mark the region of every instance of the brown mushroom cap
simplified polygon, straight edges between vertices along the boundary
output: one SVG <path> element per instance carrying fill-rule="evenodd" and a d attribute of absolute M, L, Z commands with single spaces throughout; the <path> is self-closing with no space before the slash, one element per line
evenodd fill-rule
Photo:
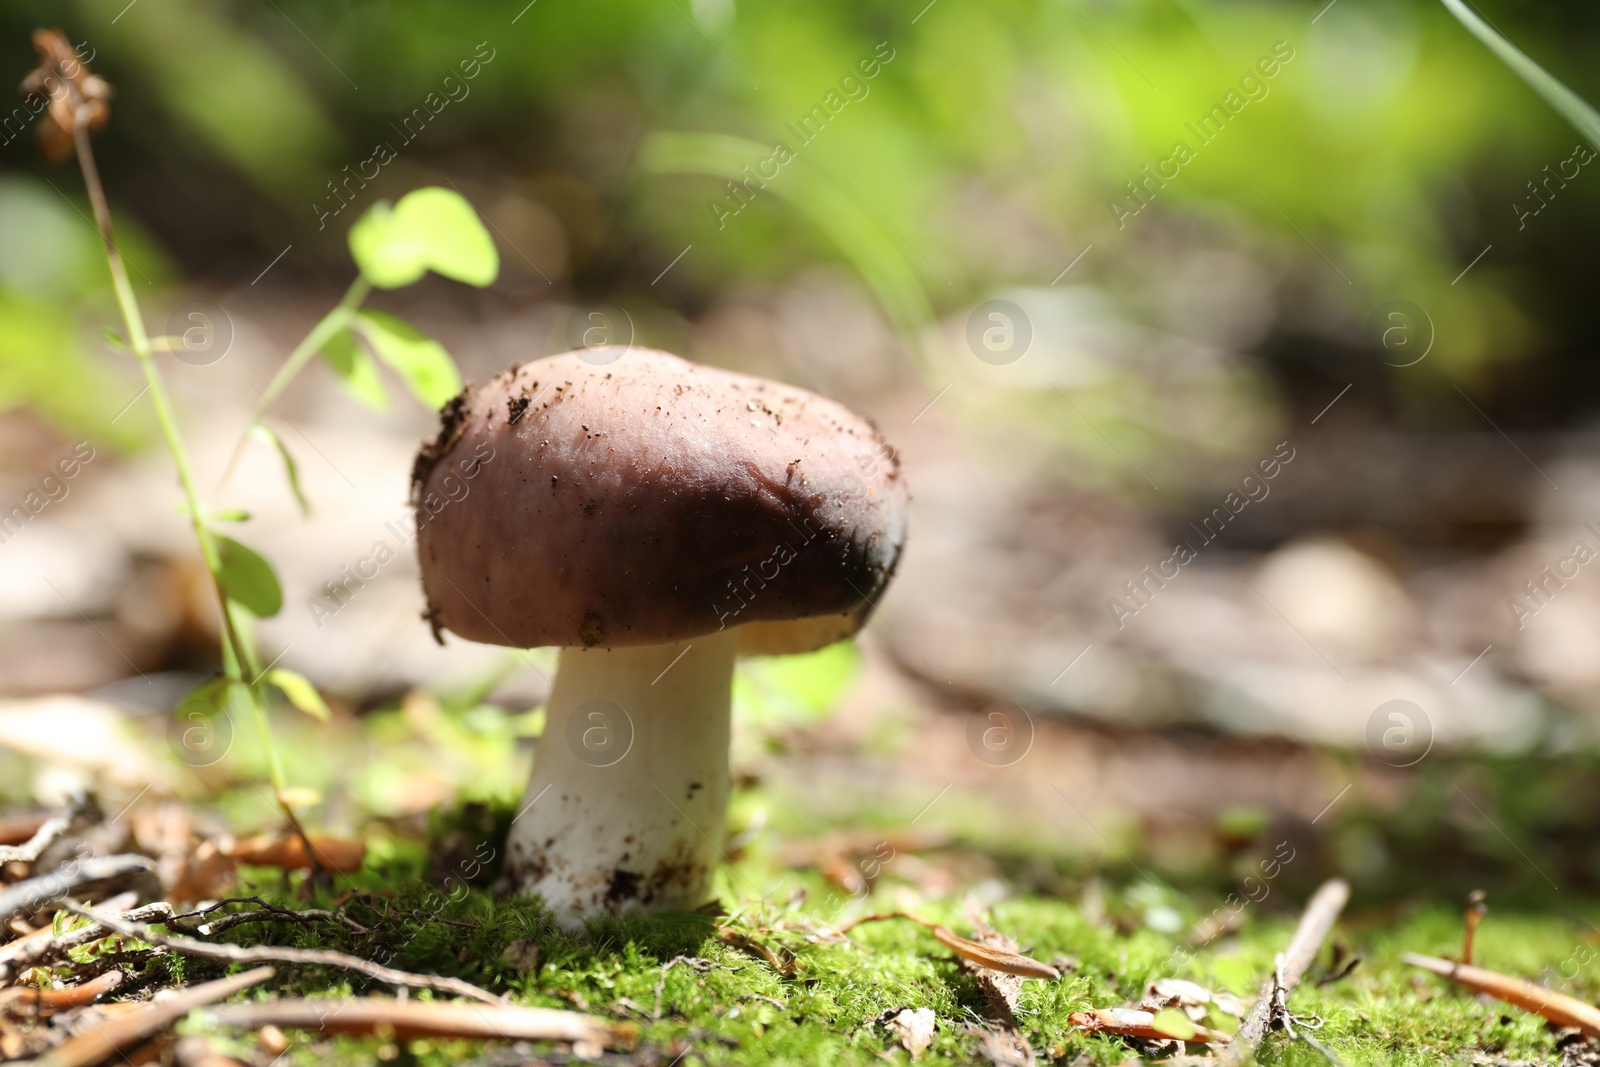
<path fill-rule="evenodd" d="M 445 407 L 440 435 L 419 452 L 412 482 L 423 583 L 433 624 L 473 641 L 514 646 L 614 647 L 674 642 L 740 625 L 742 652 L 806 651 L 854 634 L 889 582 L 905 539 L 909 497 L 894 454 L 873 426 L 838 404 L 798 388 L 700 365 L 658 351 L 633 349 L 612 364 L 596 365 L 573 352 L 514 367 Z"/>

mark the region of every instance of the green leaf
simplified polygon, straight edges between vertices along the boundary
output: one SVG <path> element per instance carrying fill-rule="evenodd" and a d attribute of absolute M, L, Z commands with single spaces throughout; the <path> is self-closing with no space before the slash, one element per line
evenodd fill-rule
<path fill-rule="evenodd" d="M 300 484 L 297 463 L 280 436 L 272 429 L 263 423 L 255 423 L 251 429 L 252 435 L 265 442 L 276 449 L 282 461 L 291 490 L 303 515 L 308 517 L 311 513 L 311 508 Z"/>
<path fill-rule="evenodd" d="M 351 330 L 345 329 L 334 335 L 322 348 L 322 355 L 330 367 L 341 379 L 347 390 L 359 401 L 375 410 L 385 410 L 389 405 L 388 395 L 379 377 L 376 364 L 370 355 L 359 346 Z"/>
<path fill-rule="evenodd" d="M 119 351 L 127 352 L 131 352 L 131 348 L 125 340 L 115 331 L 108 327 L 102 329 L 101 334 L 104 340 L 113 348 Z"/>
<path fill-rule="evenodd" d="M 223 677 L 205 681 L 189 692 L 173 711 L 174 722 L 169 728 L 169 740 L 174 743 L 173 752 L 186 762 L 196 766 L 209 766 L 223 758 L 231 747 L 233 733 L 231 711 L 243 711 L 239 701 L 249 693 L 246 686 Z"/>
<path fill-rule="evenodd" d="M 846 639 L 809 654 L 749 658 L 741 661 L 735 675 L 734 688 L 735 715 L 742 721 L 767 727 L 795 726 L 817 722 L 830 713 L 859 671 L 859 654 L 854 643 Z"/>
<path fill-rule="evenodd" d="M 426 273 L 426 263 L 419 249 L 399 239 L 395 234 L 394 209 L 387 201 L 379 201 L 353 225 L 348 234 L 348 242 L 352 257 L 361 273 L 372 285 L 383 288 L 396 288 L 414 283 Z"/>
<path fill-rule="evenodd" d="M 453 361 L 442 345 L 423 334 L 410 324 L 394 316 L 364 309 L 356 315 L 354 325 L 371 346 L 374 353 L 399 374 L 413 392 L 428 406 L 437 409 L 462 390 L 462 381 Z"/>
<path fill-rule="evenodd" d="M 1151 1025 L 1157 1031 L 1179 1040 L 1187 1040 L 1195 1036 L 1197 1029 L 1193 1022 L 1180 1010 L 1173 1008 L 1169 1008 L 1156 1013 Z"/>
<path fill-rule="evenodd" d="M 266 680 L 281 691 L 295 708 L 323 722 L 329 721 L 331 717 L 330 709 L 310 681 L 298 673 L 282 668 L 275 668 L 267 672 Z"/>
<path fill-rule="evenodd" d="M 174 712 L 177 717 L 182 718 L 197 715 L 208 717 L 221 713 L 227 706 L 229 699 L 229 679 L 219 677 L 203 682 L 188 693 L 178 705 Z"/>
<path fill-rule="evenodd" d="M 1600 113 L 1570 89 L 1556 80 L 1538 64 L 1486 23 L 1461 0 L 1441 0 L 1448 10 L 1507 66 L 1540 95 L 1594 145 L 1600 146 Z"/>
<path fill-rule="evenodd" d="M 833 242 L 871 290 L 913 352 L 921 352 L 921 337 L 933 314 L 915 266 L 903 251 L 904 240 L 859 191 L 841 183 L 805 158 L 793 158 L 784 165 L 784 180 L 772 183 L 770 189 Z M 741 138 L 724 134 L 655 132 L 644 139 L 639 154 L 640 166 L 647 172 L 662 174 L 697 174 L 724 180 L 738 180 L 749 161 L 773 156 L 773 148 Z"/>
<path fill-rule="evenodd" d="M 248 522 L 251 518 L 250 513 L 244 509 L 234 508 L 213 509 L 208 514 L 208 518 L 213 521 L 234 522 Z"/>
<path fill-rule="evenodd" d="M 381 201 L 360 218 L 348 234 L 351 253 L 364 277 L 377 288 L 395 288 L 415 283 L 429 268 L 446 277 L 481 287 L 491 284 L 498 274 L 499 258 L 492 240 L 471 204 L 457 192 L 439 187 L 428 187 L 406 194 L 394 207 Z"/>
<path fill-rule="evenodd" d="M 282 609 L 283 596 L 280 584 L 269 562 L 252 549 L 229 537 L 217 534 L 216 539 L 220 556 L 220 571 L 218 578 L 227 596 L 257 617 L 272 617 Z"/>

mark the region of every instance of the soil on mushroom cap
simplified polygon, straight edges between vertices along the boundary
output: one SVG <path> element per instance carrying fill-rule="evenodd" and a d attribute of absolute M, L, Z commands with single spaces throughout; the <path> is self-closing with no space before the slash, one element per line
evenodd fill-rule
<path fill-rule="evenodd" d="M 417 453 L 411 475 L 411 502 L 414 507 L 420 502 L 423 487 L 436 464 L 462 436 L 466 428 L 467 405 L 472 393 L 472 384 L 468 381 L 460 393 L 447 402 L 440 411 L 440 428 L 434 439 L 423 444 Z"/>

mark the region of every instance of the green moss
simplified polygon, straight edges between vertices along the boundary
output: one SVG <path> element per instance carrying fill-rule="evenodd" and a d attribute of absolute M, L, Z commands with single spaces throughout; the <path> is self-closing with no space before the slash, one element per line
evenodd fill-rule
<path fill-rule="evenodd" d="M 338 906 L 374 932 L 364 937 L 338 926 L 251 925 L 228 932 L 234 941 L 338 948 L 409 970 L 458 976 L 527 1004 L 580 1009 L 639 1025 L 641 1046 L 666 1065 L 688 1049 L 680 1063 L 866 1064 L 907 1058 L 875 1020 L 889 1008 L 928 1007 L 939 1023 L 924 1063 L 972 1062 L 982 1001 L 974 982 L 924 929 L 903 921 L 863 925 L 844 944 L 821 936 L 830 927 L 871 912 L 905 908 L 967 932 L 966 893 L 995 901 L 988 918 L 1036 958 L 1072 964 L 1060 982 L 1027 981 L 1016 1013 L 1043 1063 L 1121 1064 L 1138 1050 L 1122 1040 L 1079 1034 L 1067 1019 L 1075 1010 L 1136 1004 L 1148 980 L 1180 976 L 1249 1001 L 1288 938 L 1303 902 L 1323 877 L 1343 871 L 1357 895 L 1337 935 L 1362 961 L 1349 976 L 1322 986 L 1308 979 L 1290 1005 L 1348 1064 L 1458 1064 L 1483 1054 L 1549 1063 L 1561 1057 L 1541 1019 L 1473 997 L 1401 964 L 1402 952 L 1459 953 L 1464 892 L 1487 887 L 1492 910 L 1479 935 L 1479 962 L 1593 1000 L 1600 996 L 1600 969 L 1586 917 L 1600 916 L 1600 867 L 1591 844 L 1600 757 L 1588 753 L 1496 759 L 1430 759 L 1400 783 L 1372 785 L 1350 757 L 1328 752 L 1329 777 L 1356 783 L 1316 834 L 1280 814 L 1224 809 L 1173 848 L 1129 825 L 1105 824 L 1115 843 L 1098 856 L 997 794 L 957 786 L 929 813 L 931 791 L 853 769 L 848 788 L 776 776 L 735 793 L 730 823 L 744 847 L 717 879 L 729 926 L 795 962 L 791 974 L 725 942 L 705 915 L 596 923 L 585 940 L 556 931 L 533 901 L 497 899 L 490 890 L 529 756 L 516 742 L 538 732 L 536 718 L 480 705 L 482 686 L 458 698 L 410 703 L 325 727 L 293 718 L 284 723 L 293 750 L 308 752 L 294 778 L 342 801 L 306 815 L 316 826 L 358 826 L 369 847 L 367 869 L 302 896 L 301 879 L 256 871 L 244 890 L 293 908 Z M 915 864 L 890 863 L 872 895 L 853 900 L 812 872 L 787 871 L 778 858 L 781 843 L 872 824 L 893 836 L 922 813 L 918 828 L 950 835 L 955 851 L 917 857 L 941 878 L 912 880 Z M 782 751 L 796 724 L 832 698 L 844 661 L 831 663 L 814 693 L 773 672 L 749 671 L 739 689 L 744 752 Z M 296 1033 L 287 1063 L 367 1064 L 380 1056 L 428 1065 L 461 1062 L 494 1050 L 469 1042 L 385 1042 Z M 238 738 L 228 790 L 210 801 L 240 826 L 274 824 L 247 737 Z M 323 968 L 281 967 L 271 987 L 247 996 L 316 996 L 391 991 Z M 218 964 L 169 957 L 150 963 L 151 985 L 201 981 L 224 972 Z M 1240 907 L 1239 931 L 1193 953 L 1183 943 L 1196 921 Z M 1325 1064 L 1316 1050 L 1275 1035 L 1260 1052 L 1264 1064 Z M 442 784 L 463 806 L 423 817 L 414 797 Z M 380 767 L 344 786 L 347 769 Z M 1228 1030 L 1237 1022 L 1213 1015 L 1210 1025 Z"/>
<path fill-rule="evenodd" d="M 639 1025 L 641 1047 L 657 1050 L 667 1062 L 688 1048 L 681 1064 L 865 1064 L 906 1059 L 875 1019 L 888 1008 L 931 1007 L 940 1023 L 923 1063 L 972 1062 L 982 1001 L 973 980 L 923 928 L 901 921 L 859 927 L 847 943 L 817 937 L 829 922 L 898 906 L 888 885 L 839 909 L 836 892 L 812 877 L 741 864 L 746 879 L 782 887 L 763 901 L 741 896 L 726 923 L 796 962 L 791 978 L 719 938 L 715 920 L 692 915 L 596 923 L 586 939 L 561 934 L 529 899 L 497 900 L 479 887 L 446 895 L 417 881 L 426 863 L 418 848 L 401 848 L 382 867 L 311 893 L 320 907 L 342 898 L 347 915 L 374 930 L 366 937 L 341 928 L 267 924 L 232 929 L 236 941 L 340 948 L 412 970 L 455 975 L 533 1005 L 579 1009 Z M 1349 976 L 1323 986 L 1310 979 L 1293 996 L 1292 1010 L 1316 1024 L 1318 1037 L 1350 1064 L 1443 1064 L 1490 1052 L 1512 1059 L 1554 1060 L 1554 1037 L 1538 1018 L 1467 995 L 1399 963 L 1402 951 L 1448 954 L 1459 951 L 1462 918 L 1454 905 L 1426 904 L 1410 909 L 1352 914 L 1337 934 L 1363 960 Z M 1133 1003 L 1152 978 L 1179 976 L 1250 999 L 1298 917 L 1277 894 L 1245 909 L 1239 933 L 1196 953 L 1184 952 L 1180 935 L 1090 922 L 1073 901 L 1036 895 L 1002 901 L 990 910 L 991 921 L 1039 959 L 1066 958 L 1068 971 L 1059 982 L 1026 981 L 1016 1014 L 1043 1061 L 1121 1064 L 1135 1051 L 1122 1040 L 1078 1034 L 1067 1021 L 1071 1011 Z M 1584 934 L 1594 929 L 1575 916 L 1495 908 L 1479 934 L 1477 957 L 1484 965 L 1545 980 L 1588 1000 L 1600 993 L 1600 977 Z M 457 1063 L 483 1053 L 477 1043 L 340 1038 L 295 1033 L 287 1064 L 357 1064 L 383 1057 L 421 1064 Z M 281 967 L 272 988 L 251 995 L 318 996 L 386 991 L 357 978 L 317 968 Z M 1275 1035 L 1260 1052 L 1264 1064 L 1323 1064 L 1316 1051 Z M 1189 924 L 1215 908 L 1218 901 L 1161 888 L 1158 895 Z M 299 886 L 272 875 L 249 888 L 288 907 L 307 907 Z M 1112 915 L 1139 915 L 1132 902 L 1153 895 L 1148 882 L 1105 891 Z M 958 901 L 919 905 L 918 912 L 963 931 L 967 925 Z M 185 981 L 222 974 L 220 966 L 190 959 L 181 966 Z M 175 962 L 154 961 L 162 982 L 178 977 Z M 537 945 L 537 967 L 523 974 L 516 961 L 528 962 Z M 1237 1022 L 1213 1013 L 1212 1024 L 1230 1028 Z"/>

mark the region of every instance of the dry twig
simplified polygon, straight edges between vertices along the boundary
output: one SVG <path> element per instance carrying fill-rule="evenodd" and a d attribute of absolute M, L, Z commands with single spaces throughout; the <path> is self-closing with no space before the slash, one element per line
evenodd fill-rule
<path fill-rule="evenodd" d="M 30 966 L 50 956 L 104 937 L 113 931 L 101 922 L 92 922 L 84 926 L 53 935 L 48 928 L 0 948 L 0 982 L 7 979 L 9 972 Z M 165 902 L 157 902 L 123 912 L 119 918 L 135 922 L 161 922 L 171 917 L 171 906 Z"/>
<path fill-rule="evenodd" d="M 226 898 L 201 909 L 171 916 L 172 922 L 202 918 L 226 906 L 243 903 L 253 903 L 261 906 L 259 911 L 230 913 L 208 922 L 197 924 L 185 924 L 181 928 L 193 930 L 203 936 L 210 936 L 235 926 L 254 922 L 277 921 L 293 921 L 309 927 L 313 921 L 337 922 L 359 936 L 369 935 L 372 931 L 339 912 L 317 909 L 293 910 L 274 905 L 258 896 Z"/>
<path fill-rule="evenodd" d="M 206 1019 L 215 1025 L 254 1031 L 268 1025 L 284 1028 L 317 1030 L 329 1034 L 370 1034 L 381 1030 L 400 1038 L 430 1037 L 557 1041 L 608 1048 L 630 1046 L 637 1032 L 633 1026 L 567 1010 L 502 1005 L 492 1006 L 370 997 L 345 999 L 328 998 L 282 999 L 222 1006 L 205 1013 Z"/>
<path fill-rule="evenodd" d="M 17 882 L 0 890 L 0 920 L 37 909 L 64 897 L 81 887 L 92 883 L 105 882 L 155 870 L 155 863 L 145 856 L 132 854 L 117 855 L 76 859 L 47 874 Z"/>
<path fill-rule="evenodd" d="M 46 848 L 58 838 L 70 825 L 74 812 L 69 810 L 48 819 L 40 825 L 28 841 L 22 844 L 13 846 L 0 846 L 0 864 L 18 862 L 31 864 L 36 861 Z"/>
<path fill-rule="evenodd" d="M 45 1016 L 90 1004 L 119 987 L 125 976 L 120 970 L 111 970 L 89 981 L 58 989 L 41 989 L 22 987 L 0 991 L 0 1008 L 11 1015 L 20 1017 Z"/>
<path fill-rule="evenodd" d="M 183 936 L 159 934 L 146 925 L 99 914 L 67 901 L 67 909 L 101 922 L 117 932 L 188 955 L 230 962 L 253 963 L 288 963 L 335 967 L 355 972 L 388 985 L 410 988 L 425 988 L 496 1005 L 503 1003 L 502 998 L 460 979 L 400 971 L 343 952 L 272 946 L 244 946 L 210 943 Z"/>
<path fill-rule="evenodd" d="M 190 988 L 170 997 L 112 1018 L 63 1043 L 35 1061 L 35 1067 L 93 1067 L 121 1051 L 164 1031 L 186 1016 L 193 1009 L 222 1000 L 271 977 L 274 973 L 271 967 L 262 967 Z"/>
<path fill-rule="evenodd" d="M 714 961 L 685 955 L 678 955 L 661 967 L 660 978 L 655 990 L 655 1003 L 651 1018 L 658 1021 L 662 1016 L 662 1006 L 668 972 L 676 965 L 682 964 L 697 972 L 704 973 L 713 969 L 718 965 Z"/>
<path fill-rule="evenodd" d="M 1263 985 L 1254 1007 L 1236 1034 L 1228 1063 L 1243 1063 L 1272 1026 L 1287 1019 L 1287 999 L 1316 958 L 1349 897 L 1350 887 L 1344 880 L 1335 878 L 1323 884 L 1308 903 L 1288 945 L 1280 955 L 1274 973 Z"/>
<path fill-rule="evenodd" d="M 55 817 L 49 811 L 24 811 L 0 814 L 0 845 L 13 846 L 25 844 L 44 825 Z"/>

